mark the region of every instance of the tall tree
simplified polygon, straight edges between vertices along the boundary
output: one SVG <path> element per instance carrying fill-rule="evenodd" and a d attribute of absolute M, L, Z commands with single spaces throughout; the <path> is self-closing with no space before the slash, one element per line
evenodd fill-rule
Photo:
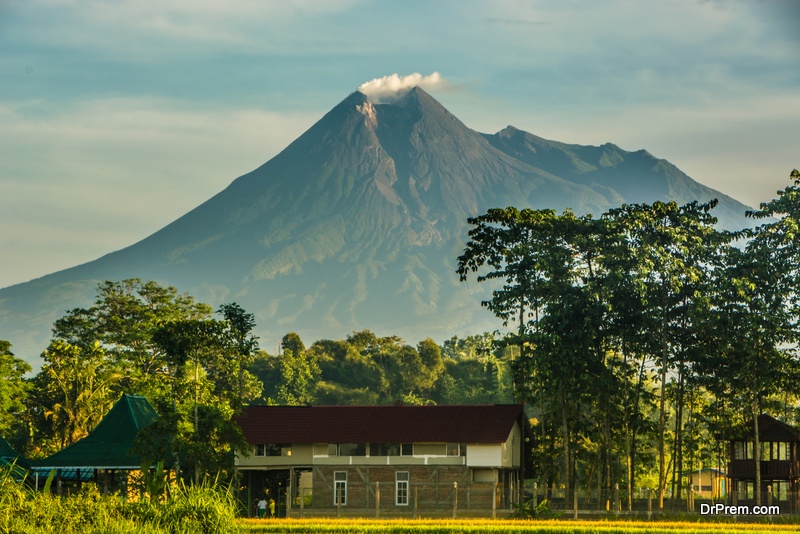
<path fill-rule="evenodd" d="M 30 385 L 25 379 L 25 374 L 31 372 L 31 367 L 23 360 L 16 357 L 11 350 L 11 343 L 0 339 L 0 434 L 8 439 L 10 431 L 22 421 L 26 408 L 26 403 Z"/>
<path fill-rule="evenodd" d="M 647 303 L 641 310 L 644 321 L 639 323 L 644 331 L 654 334 L 646 337 L 636 336 L 640 344 L 636 351 L 657 356 L 660 380 L 658 447 L 659 477 L 659 507 L 663 509 L 666 484 L 667 385 L 669 369 L 675 368 L 679 386 L 676 401 L 676 437 L 675 450 L 678 460 L 674 472 L 680 473 L 681 429 L 681 411 L 683 404 L 684 379 L 688 368 L 687 355 L 695 349 L 692 331 L 702 331 L 703 325 L 691 320 L 702 315 L 693 311 L 698 306 L 708 306 L 700 302 L 706 285 L 707 263 L 726 238 L 714 228 L 716 220 L 711 213 L 717 202 L 712 201 L 704 204 L 693 202 L 680 206 L 675 202 L 629 205 L 609 211 L 606 216 L 626 235 L 625 243 L 634 262 L 628 275 L 634 281 L 640 302 Z"/>

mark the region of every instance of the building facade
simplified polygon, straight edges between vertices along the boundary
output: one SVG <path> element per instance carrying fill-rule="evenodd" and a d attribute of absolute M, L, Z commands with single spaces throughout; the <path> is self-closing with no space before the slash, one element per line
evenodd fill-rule
<path fill-rule="evenodd" d="M 252 515 L 254 503 L 264 497 L 279 502 L 278 513 L 289 515 L 381 515 L 385 516 L 442 515 L 486 515 L 509 509 L 512 502 L 519 502 L 522 484 L 524 419 L 522 405 L 438 406 L 315 406 L 307 407 L 251 406 L 239 422 L 251 449 L 250 455 L 237 457 L 237 466 L 247 489 L 246 497 Z"/>
<path fill-rule="evenodd" d="M 761 483 L 762 504 L 767 504 L 767 498 L 793 512 L 800 509 L 800 502 L 798 498 L 800 491 L 800 430 L 784 423 L 766 414 L 758 415 L 760 459 L 758 467 L 760 471 Z M 753 424 L 750 422 L 739 430 L 729 442 L 729 455 L 728 476 L 730 480 L 729 492 L 735 503 L 745 503 L 755 500 L 756 468 L 755 444 Z"/>

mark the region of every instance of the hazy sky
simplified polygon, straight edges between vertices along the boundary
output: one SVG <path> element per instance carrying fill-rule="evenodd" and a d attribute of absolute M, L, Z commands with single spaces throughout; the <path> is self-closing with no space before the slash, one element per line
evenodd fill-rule
<path fill-rule="evenodd" d="M 492 133 L 510 124 L 552 140 L 594 145 L 612 142 L 629 151 L 643 148 L 670 161 L 697 180 L 754 206 L 789 184 L 788 175 L 800 162 L 800 1 L 475 1 L 397 2 L 245 0 L 0 0 L 0 288 L 97 258 L 146 237 L 227 186 L 234 179 L 271 158 L 363 82 L 394 73 L 440 73 L 444 83 L 429 92 L 471 128 Z"/>

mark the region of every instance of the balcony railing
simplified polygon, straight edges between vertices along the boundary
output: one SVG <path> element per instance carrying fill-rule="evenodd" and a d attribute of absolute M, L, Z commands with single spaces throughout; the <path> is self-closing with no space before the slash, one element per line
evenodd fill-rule
<path fill-rule="evenodd" d="M 800 462 L 793 462 L 789 461 L 771 460 L 760 462 L 761 477 L 767 479 L 784 480 L 788 480 L 792 477 L 797 477 L 800 472 Z M 752 460 L 732 460 L 729 464 L 728 476 L 731 478 L 755 478 L 755 462 Z"/>

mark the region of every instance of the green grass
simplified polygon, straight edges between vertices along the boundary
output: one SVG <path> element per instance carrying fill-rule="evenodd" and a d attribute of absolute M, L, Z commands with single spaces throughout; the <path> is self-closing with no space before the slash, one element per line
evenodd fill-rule
<path fill-rule="evenodd" d="M 67 497 L 60 497 L 44 492 L 36 492 L 13 479 L 9 474 L 0 472 L 0 534 L 212 534 L 231 534 L 241 532 L 242 526 L 236 519 L 236 507 L 233 499 L 228 492 L 208 486 L 192 487 L 179 485 L 170 489 L 170 498 L 162 502 L 127 502 L 117 495 L 101 495 L 94 485 L 86 484 L 81 492 Z"/>

